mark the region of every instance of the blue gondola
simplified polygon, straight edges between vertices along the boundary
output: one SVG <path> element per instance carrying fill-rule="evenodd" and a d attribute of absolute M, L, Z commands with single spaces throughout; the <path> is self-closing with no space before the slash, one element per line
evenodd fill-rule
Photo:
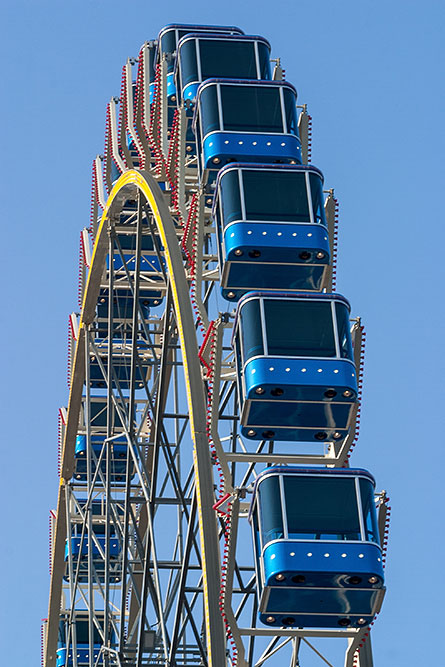
<path fill-rule="evenodd" d="M 295 89 L 290 83 L 273 81 L 264 82 L 236 79 L 208 79 L 198 89 L 193 125 L 197 143 L 199 178 L 204 184 L 213 182 L 218 170 L 229 162 L 241 162 L 301 164 L 301 143 L 299 138 L 296 105 L 297 94 Z"/>
<path fill-rule="evenodd" d="M 79 569 L 78 582 L 84 582 L 88 580 L 88 541 L 85 534 L 83 541 L 80 535 L 71 537 L 71 545 L 74 573 Z M 105 577 L 105 562 L 106 536 L 96 535 L 92 542 L 93 552 L 93 563 L 96 575 L 102 582 Z M 111 582 L 121 581 L 121 568 L 120 564 L 116 562 L 119 557 L 120 551 L 119 540 L 112 531 L 111 533 L 109 543 L 111 566 L 108 576 Z M 67 539 L 65 549 L 65 562 L 68 563 L 69 557 L 69 547 Z M 69 582 L 68 568 L 63 578 Z M 78 564 L 80 554 L 80 565 Z"/>
<path fill-rule="evenodd" d="M 88 580 L 88 530 L 83 531 L 83 521 L 79 514 L 79 519 L 72 522 L 71 537 L 65 541 L 65 561 L 66 565 L 64 577 L 66 581 L 70 581 L 69 565 L 69 539 L 71 542 L 71 552 L 73 572 L 78 572 L 78 582 L 84 582 Z M 102 582 L 105 578 L 106 532 L 106 520 L 104 503 L 96 500 L 91 502 L 92 524 L 93 535 L 92 540 L 92 551 L 95 574 Z M 122 572 L 120 556 L 121 552 L 120 543 L 112 523 L 109 529 L 109 546 L 110 568 L 107 574 L 110 582 L 120 581 Z M 122 508 L 118 505 L 114 505 L 118 515 L 122 516 Z M 79 499 L 79 506 L 86 507 L 86 500 Z"/>
<path fill-rule="evenodd" d="M 154 247 L 153 237 L 150 235 L 143 235 L 141 242 L 141 252 L 140 267 L 141 277 L 140 286 L 141 300 L 145 302 L 145 306 L 151 307 L 160 305 L 163 300 L 163 294 L 162 290 L 156 288 L 156 283 L 161 283 L 164 279 L 163 275 L 166 265 L 164 257 L 161 263 Z M 135 271 L 136 265 L 135 255 L 136 251 L 136 236 L 132 234 L 119 233 L 115 244 L 116 248 L 113 255 L 113 264 L 116 280 L 126 280 L 127 276 L 127 272 L 131 272 Z M 108 270 L 110 266 L 110 258 L 108 254 L 106 263 Z M 126 296 L 122 291 L 122 297 Z M 118 249 L 120 245 L 120 252 Z"/>
<path fill-rule="evenodd" d="M 114 259 L 114 264 L 115 270 L 120 270 L 124 265 L 124 259 L 127 267 L 131 271 L 135 269 L 135 261 L 134 257 L 136 250 L 136 235 L 129 233 L 119 233 L 115 242 Z M 161 271 L 159 259 L 154 248 L 154 243 L 151 234 L 142 235 L 141 242 L 141 258 L 140 271 L 157 272 Z M 119 245 L 122 252 L 123 258 L 119 251 Z M 109 267 L 109 261 L 106 266 Z M 162 265 L 165 267 L 165 263 Z"/>
<path fill-rule="evenodd" d="M 78 573 L 77 580 L 81 583 L 88 581 L 88 540 L 85 533 L 83 541 L 81 535 L 71 536 L 71 549 L 74 573 Z M 104 534 L 100 535 L 96 534 L 96 529 L 94 529 L 95 536 L 92 541 L 93 561 L 95 575 L 102 583 L 105 579 L 105 560 L 106 538 Z M 120 553 L 120 548 L 119 541 L 114 532 L 111 530 L 108 542 L 110 554 L 110 567 L 107 571 L 108 578 L 111 583 L 120 581 L 122 577 L 122 570 L 121 563 L 119 559 Z M 69 560 L 69 547 L 68 540 L 66 540 L 65 551 L 65 558 L 66 568 L 64 577 L 65 581 L 70 581 L 68 564 Z"/>
<path fill-rule="evenodd" d="M 240 410 L 241 433 L 248 438 L 314 442 L 319 441 L 341 441 L 347 436 L 354 404 L 357 400 L 357 381 L 352 349 L 349 321 L 350 306 L 345 298 L 336 294 L 299 294 L 251 292 L 240 299 L 237 311 L 232 342 L 236 355 Z"/>
<path fill-rule="evenodd" d="M 237 300 L 246 292 L 257 289 L 267 290 L 321 291 L 330 260 L 329 239 L 324 209 L 323 174 L 313 166 L 288 165 L 240 164 L 235 163 L 224 167 L 218 174 L 213 214 L 216 223 L 222 295 L 228 300 Z"/>
<path fill-rule="evenodd" d="M 118 289 L 113 291 L 113 307 L 112 311 L 113 325 L 113 337 L 123 338 L 124 332 L 128 333 L 132 330 L 128 328 L 133 316 L 134 299 L 130 289 Z M 98 338 L 105 338 L 108 334 L 109 289 L 105 288 L 101 288 L 98 300 L 97 311 L 97 315 L 95 323 L 95 331 Z M 150 310 L 150 306 L 161 299 L 161 292 L 157 293 L 159 298 L 154 298 L 152 291 L 144 293 L 139 300 L 140 315 L 146 320 L 149 318 Z"/>
<path fill-rule="evenodd" d="M 110 460 L 108 464 L 110 479 L 111 483 L 124 483 L 126 479 L 127 457 L 127 442 L 125 436 L 114 438 L 110 443 Z M 77 435 L 75 445 L 75 456 L 74 479 L 78 482 L 87 482 L 87 440 L 85 435 Z M 98 460 L 103 448 L 105 436 L 97 435 L 91 435 L 91 446 L 97 460 Z M 107 469 L 107 454 L 105 450 L 101 460 L 100 469 L 105 476 Z M 94 457 L 91 462 L 92 475 L 96 470 L 96 464 Z M 131 476 L 134 476 L 134 466 L 131 461 Z M 101 478 L 97 477 L 97 484 L 101 484 Z"/>
<path fill-rule="evenodd" d="M 162 280 L 162 275 L 160 275 L 162 271 L 161 264 L 155 252 L 146 252 L 142 251 L 140 262 L 140 271 L 146 273 L 153 274 L 152 279 L 155 280 Z M 115 252 L 113 262 L 115 271 L 123 275 L 125 274 L 125 265 L 128 271 L 134 271 L 136 263 L 134 252 L 125 252 L 125 249 L 123 252 L 123 257 L 119 254 Z M 109 261 L 107 261 L 107 268 L 109 268 Z M 165 268 L 165 264 L 163 260 L 163 265 Z"/>
<path fill-rule="evenodd" d="M 176 88 L 182 101 L 195 103 L 198 87 L 203 81 L 216 77 L 232 79 L 237 78 L 259 80 L 271 80 L 270 54 L 271 48 L 267 40 L 259 36 L 248 36 L 240 35 L 191 33 L 182 38 L 178 44 L 175 74 Z"/>
<path fill-rule="evenodd" d="M 368 625 L 379 610 L 384 594 L 384 575 L 374 499 L 375 481 L 368 471 L 356 469 L 303 468 L 282 466 L 267 469 L 257 478 L 249 517 L 253 532 L 260 620 L 268 626 L 327 627 L 362 627 Z"/>
<path fill-rule="evenodd" d="M 188 157 L 196 156 L 196 140 L 192 129 L 193 109 L 199 85 L 205 80 L 215 77 L 271 80 L 270 55 L 270 45 L 264 38 L 256 36 L 233 35 L 220 33 L 209 33 L 191 33 L 182 38 L 178 44 L 175 71 L 175 85 L 178 92 L 177 97 L 178 106 L 185 104 L 188 120 L 186 128 L 186 153 Z"/>
<path fill-rule="evenodd" d="M 176 60 L 175 58 L 179 41 L 186 35 L 190 33 L 212 33 L 233 35 L 240 35 L 244 34 L 242 30 L 233 26 L 219 26 L 188 24 L 171 24 L 164 27 L 160 32 L 158 38 L 158 45 L 155 58 L 155 62 L 159 64 L 164 57 L 167 61 L 167 96 L 168 102 L 176 104 L 176 90 L 174 73 Z"/>
<path fill-rule="evenodd" d="M 89 636 L 89 628 L 88 613 L 76 611 L 74 614 L 73 635 L 69 632 L 70 624 L 69 622 L 70 612 L 68 611 L 61 615 L 59 625 L 57 657 L 56 662 L 56 667 L 70 667 L 74 664 L 73 655 L 74 650 L 76 651 L 77 663 L 77 667 L 89 667 L 90 663 Z M 101 634 L 95 624 L 93 632 L 93 665 L 102 665 L 104 661 L 100 651 L 103 641 Z M 95 615 L 102 629 L 104 624 L 104 613 L 96 610 Z M 111 629 L 111 636 L 110 643 L 111 647 L 116 647 L 116 636 L 114 630 Z"/>
<path fill-rule="evenodd" d="M 112 384 L 114 388 L 119 385 L 121 389 L 129 389 L 131 382 L 131 343 L 123 341 L 119 342 L 114 339 L 112 361 L 113 371 L 111 375 L 112 379 Z M 138 362 L 136 365 L 134 373 L 134 380 L 136 389 L 141 389 L 150 378 L 153 359 L 149 345 L 143 340 L 137 341 L 138 355 Z M 106 387 L 106 384 L 102 367 L 107 370 L 108 360 L 108 346 L 99 348 L 99 355 L 91 354 L 90 359 L 90 387 L 102 389 Z"/>

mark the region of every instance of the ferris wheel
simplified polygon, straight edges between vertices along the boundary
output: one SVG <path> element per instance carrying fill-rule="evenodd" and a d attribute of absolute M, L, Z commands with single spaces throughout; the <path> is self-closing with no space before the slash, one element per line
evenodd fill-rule
<path fill-rule="evenodd" d="M 48 616 L 43 627 L 43 667 L 148 666 L 265 667 L 321 664 L 372 667 L 370 629 L 385 597 L 384 570 L 389 509 L 386 492 L 377 493 L 371 473 L 350 466 L 351 451 L 357 442 L 363 366 L 364 333 L 360 318 L 351 319 L 351 304 L 335 290 L 338 206 L 332 190 L 326 190 L 322 173 L 310 160 L 311 119 L 285 75 L 267 40 L 231 26 L 168 25 L 123 66 L 120 97 L 112 97 L 107 108 L 104 154 L 93 161 L 91 225 L 81 232 L 79 281 L 80 311 L 69 316 L 69 403 L 59 414 L 61 449 L 58 509 L 51 513 L 51 584 Z"/>

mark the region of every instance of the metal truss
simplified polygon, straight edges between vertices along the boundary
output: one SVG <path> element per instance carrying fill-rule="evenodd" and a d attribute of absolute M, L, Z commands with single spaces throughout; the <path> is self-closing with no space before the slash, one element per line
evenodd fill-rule
<path fill-rule="evenodd" d="M 109 147 L 104 162 L 110 194 L 105 205 L 102 185 L 96 187 L 104 212 L 99 225 L 93 220 L 94 245 L 90 266 L 84 270 L 84 293 L 80 320 L 71 326 L 75 340 L 54 538 L 50 600 L 45 636 L 44 667 L 55 667 L 59 619 L 65 620 L 67 649 L 77 667 L 76 618 L 89 619 L 89 666 L 235 667 L 338 665 L 339 646 L 344 667 L 373 667 L 369 629 L 259 628 L 255 570 L 247 517 L 253 482 L 266 464 L 346 465 L 355 432 L 343 442 L 323 444 L 315 451 L 266 440 L 253 444 L 240 437 L 233 352 L 230 341 L 235 313 L 222 311 L 217 286 L 219 278 L 215 235 L 208 196 L 198 188 L 195 163 L 188 157 L 185 136 L 188 119 L 179 113 L 167 155 L 165 96 L 156 98 L 150 119 L 159 126 L 159 150 L 167 156 L 161 168 L 148 149 L 149 137 L 134 134 L 139 158 L 124 149 L 129 124 L 142 135 L 151 115 L 138 98 L 133 109 L 131 66 L 136 61 L 128 61 L 124 69 L 122 98 L 126 107 L 118 122 L 114 98 L 109 106 Z M 362 329 L 358 320 L 352 324 L 357 367 L 362 357 Z M 144 93 L 147 97 L 146 45 L 139 62 Z M 111 169 L 113 159 L 123 175 L 112 185 Z M 332 197 L 326 200 L 331 229 L 334 225 Z M 135 169 L 145 151 L 148 171 Z M 96 182 L 100 181 L 100 157 L 93 163 Z M 380 526 L 384 533 L 386 508 L 382 498 Z M 80 437 L 85 444 L 82 461 L 76 446 Z M 165 86 L 165 65 L 160 68 L 160 87 Z"/>

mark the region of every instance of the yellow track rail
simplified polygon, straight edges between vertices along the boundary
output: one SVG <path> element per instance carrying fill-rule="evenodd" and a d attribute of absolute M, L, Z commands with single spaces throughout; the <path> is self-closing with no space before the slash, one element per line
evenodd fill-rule
<path fill-rule="evenodd" d="M 193 453 L 201 548 L 205 619 L 209 667 L 219 667 L 225 663 L 225 635 L 219 609 L 219 549 L 215 514 L 212 508 L 214 502 L 212 469 L 206 433 L 206 402 L 199 361 L 197 356 L 198 348 L 193 313 L 189 296 L 189 289 L 175 227 L 162 193 L 156 181 L 149 173 L 130 170 L 123 174 L 115 184 L 110 194 L 96 235 L 91 264 L 84 296 L 80 321 L 78 339 L 73 363 L 67 422 L 63 446 L 61 472 L 57 512 L 48 616 L 47 646 L 45 652 L 45 667 L 55 667 L 58 626 L 64 567 L 64 555 L 66 535 L 66 507 L 65 486 L 73 474 L 74 453 L 85 374 L 85 328 L 93 321 L 108 249 L 108 220 L 120 210 L 125 200 L 134 198 L 139 191 L 151 209 L 162 242 L 173 299 L 182 354 L 189 413 L 191 433 L 194 445 Z"/>

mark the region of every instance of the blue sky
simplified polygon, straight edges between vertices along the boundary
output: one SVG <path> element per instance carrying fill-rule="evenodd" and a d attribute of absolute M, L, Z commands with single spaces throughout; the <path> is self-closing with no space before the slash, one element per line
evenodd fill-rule
<path fill-rule="evenodd" d="M 381 0 L 276 0 L 272 3 L 227 0 L 223 3 L 173 1 L 169 3 L 104 1 L 3 0 L 0 9 L 3 101 L 0 110 L 3 264 L 2 382 L 1 386 L 3 478 L 0 493 L 4 516 L 0 557 L 0 635 L 3 664 L 38 665 L 40 618 L 46 615 L 48 592 L 48 513 L 57 498 L 57 409 L 67 401 L 66 376 L 67 315 L 77 307 L 77 258 L 80 229 L 89 224 L 91 160 L 103 150 L 105 107 L 110 97 L 119 93 L 121 68 L 128 56 L 136 56 L 142 42 L 155 37 L 162 26 L 171 22 L 235 24 L 251 34 L 262 34 L 271 41 L 274 57 L 281 56 L 287 75 L 313 117 L 313 163 L 323 170 L 327 187 L 334 187 L 340 203 L 338 290 L 350 300 L 354 314 L 363 316 L 367 338 L 361 436 L 352 459 L 353 465 L 369 468 L 391 497 L 392 519 L 387 570 L 388 595 L 373 633 L 375 665 L 437 664 L 436 633 L 442 619 L 444 546 L 443 525 L 444 414 L 443 296 L 443 221 L 444 90 L 443 1 Z"/>

